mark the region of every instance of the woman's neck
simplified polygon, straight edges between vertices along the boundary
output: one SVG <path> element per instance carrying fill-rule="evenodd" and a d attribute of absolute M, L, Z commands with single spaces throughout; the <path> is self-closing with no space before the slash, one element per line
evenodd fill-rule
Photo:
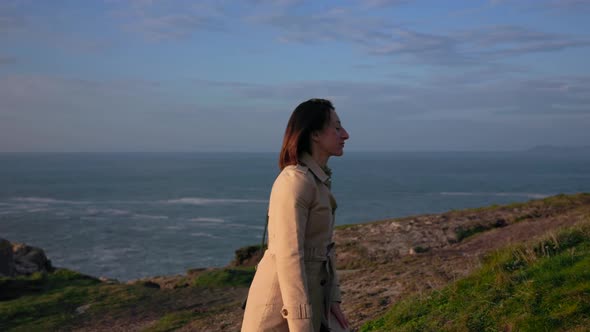
<path fill-rule="evenodd" d="M 327 155 L 321 154 L 323 153 L 318 153 L 312 150 L 311 156 L 316 162 L 320 167 L 325 168 L 327 165 L 328 160 L 330 156 L 326 154 Z"/>

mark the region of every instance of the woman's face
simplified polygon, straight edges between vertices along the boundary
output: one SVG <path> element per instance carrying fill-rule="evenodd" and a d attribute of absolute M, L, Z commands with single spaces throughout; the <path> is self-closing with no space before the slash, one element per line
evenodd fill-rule
<path fill-rule="evenodd" d="M 318 150 L 317 152 L 330 156 L 342 156 L 345 142 L 350 136 L 342 126 L 339 117 L 333 109 L 330 114 L 330 120 L 326 127 L 316 134 L 314 138 Z"/>

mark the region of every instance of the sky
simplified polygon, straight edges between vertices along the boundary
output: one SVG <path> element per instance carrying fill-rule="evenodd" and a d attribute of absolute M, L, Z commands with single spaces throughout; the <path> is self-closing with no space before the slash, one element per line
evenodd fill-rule
<path fill-rule="evenodd" d="M 0 0 L 0 152 L 253 151 L 279 151 L 288 117 L 299 103 L 314 97 L 330 99 L 350 136 L 346 151 L 461 151 L 520 150 L 539 145 L 584 146 L 590 141 L 590 0 L 355 0 L 333 1 L 271 0 L 84 0 Z"/>

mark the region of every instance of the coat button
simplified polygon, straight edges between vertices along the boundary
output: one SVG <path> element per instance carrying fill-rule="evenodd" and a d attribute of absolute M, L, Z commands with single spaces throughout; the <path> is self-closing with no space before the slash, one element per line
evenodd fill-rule
<path fill-rule="evenodd" d="M 326 284 L 326 280 L 324 279 L 323 278 L 320 282 L 320 285 L 323 286 Z"/>
<path fill-rule="evenodd" d="M 288 314 L 288 310 L 286 309 L 282 309 L 281 312 L 281 313 L 285 318 Z"/>

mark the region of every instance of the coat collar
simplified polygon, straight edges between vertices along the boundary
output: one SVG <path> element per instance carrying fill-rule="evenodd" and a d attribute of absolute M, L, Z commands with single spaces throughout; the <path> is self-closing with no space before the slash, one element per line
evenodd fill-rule
<path fill-rule="evenodd" d="M 301 164 L 303 164 L 308 167 L 311 171 L 322 183 L 329 184 L 330 180 L 330 176 L 326 174 L 326 173 L 320 166 L 312 157 L 309 153 L 303 153 L 300 157 L 299 159 Z"/>

